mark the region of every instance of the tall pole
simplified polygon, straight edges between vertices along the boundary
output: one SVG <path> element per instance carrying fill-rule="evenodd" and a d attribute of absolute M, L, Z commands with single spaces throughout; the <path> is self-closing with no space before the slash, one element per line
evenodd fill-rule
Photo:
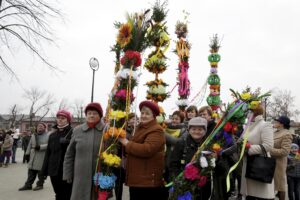
<path fill-rule="evenodd" d="M 94 90 L 94 82 L 95 70 L 93 70 L 93 74 L 92 85 L 91 100 L 91 102 L 93 102 Z"/>
<path fill-rule="evenodd" d="M 267 98 L 264 99 L 264 105 L 265 103 L 264 108 L 265 106 L 264 111 L 264 118 L 266 122 L 267 118 Z"/>

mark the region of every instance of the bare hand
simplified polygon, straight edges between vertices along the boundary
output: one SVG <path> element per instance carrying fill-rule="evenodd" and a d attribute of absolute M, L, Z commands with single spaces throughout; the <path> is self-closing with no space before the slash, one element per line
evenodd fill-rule
<path fill-rule="evenodd" d="M 120 138 L 118 139 L 120 143 L 122 143 L 125 147 L 129 141 L 128 139 L 124 138 Z"/>

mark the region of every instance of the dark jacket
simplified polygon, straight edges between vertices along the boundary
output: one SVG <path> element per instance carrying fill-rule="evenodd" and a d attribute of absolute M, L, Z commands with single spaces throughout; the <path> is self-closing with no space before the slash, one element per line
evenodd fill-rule
<path fill-rule="evenodd" d="M 170 165 L 169 169 L 171 178 L 173 179 L 178 176 L 180 172 L 182 172 L 186 164 L 188 164 L 192 159 L 198 148 L 201 144 L 201 142 L 195 142 L 189 133 L 187 136 L 180 139 L 176 144 L 173 151 L 172 152 L 170 158 Z"/>
<path fill-rule="evenodd" d="M 22 137 L 22 148 L 25 152 L 26 151 L 31 138 L 31 136 L 29 135 L 25 135 L 27 136 Z"/>
<path fill-rule="evenodd" d="M 208 122 L 207 127 L 206 137 L 211 134 L 214 129 L 216 125 L 216 124 L 215 120 L 212 120 Z"/>
<path fill-rule="evenodd" d="M 287 169 L 286 173 L 288 177 L 291 177 L 300 178 L 300 156 L 298 153 L 297 156 L 294 154 L 290 153 L 288 157 Z"/>
<path fill-rule="evenodd" d="M 58 129 L 49 136 L 48 146 L 46 152 L 43 166 L 42 171 L 45 176 L 58 176 L 62 177 L 63 171 L 63 165 L 64 157 L 72 135 L 73 131 L 72 126 L 68 126 L 61 130 Z M 56 126 L 53 128 L 57 128 Z"/>
<path fill-rule="evenodd" d="M 131 139 L 125 147 L 127 153 L 126 170 L 126 184 L 131 187 L 158 187 L 163 186 L 164 155 L 164 150 L 165 140 L 163 130 L 156 120 L 152 120 L 152 121 L 146 124 L 142 124 L 138 125 L 135 133 Z"/>

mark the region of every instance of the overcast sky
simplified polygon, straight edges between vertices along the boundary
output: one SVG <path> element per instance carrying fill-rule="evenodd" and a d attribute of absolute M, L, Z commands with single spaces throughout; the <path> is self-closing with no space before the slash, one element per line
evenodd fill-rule
<path fill-rule="evenodd" d="M 210 66 L 208 61 L 210 37 L 216 33 L 223 39 L 220 50 L 221 59 L 218 72 L 221 79 L 221 97 L 224 102 L 231 101 L 229 87 L 240 91 L 248 85 L 254 88 L 261 87 L 264 92 L 276 88 L 290 90 L 296 98 L 296 104 L 299 110 L 300 104 L 299 88 L 300 82 L 299 76 L 300 30 L 300 1 L 257 0 L 245 1 L 235 0 L 217 1 L 211 0 L 194 1 L 170 0 L 168 6 L 167 27 L 173 41 L 167 54 L 169 67 L 161 77 L 169 84 L 168 90 L 171 90 L 176 83 L 177 56 L 172 52 L 175 47 L 176 36 L 174 32 L 176 20 L 183 20 L 182 9 L 190 12 L 188 27 L 189 31 L 188 38 L 192 45 L 190 60 L 189 76 L 191 83 L 191 99 L 200 90 L 209 74 Z M 89 66 L 89 58 L 96 57 L 100 63 L 100 69 L 96 72 L 94 100 L 106 107 L 108 96 L 114 82 L 114 53 L 110 52 L 110 48 L 115 42 L 117 31 L 112 24 L 116 21 L 126 22 L 125 14 L 149 8 L 156 1 L 144 0 L 111 0 L 107 1 L 95 0 L 76 1 L 72 0 L 60 0 L 60 4 L 65 14 L 65 23 L 53 21 L 53 29 L 57 38 L 57 46 L 44 45 L 44 51 L 51 62 L 61 68 L 64 72 L 57 75 L 52 72 L 17 43 L 14 48 L 14 54 L 9 62 L 19 77 L 21 84 L 14 80 L 1 69 L 0 86 L 0 113 L 7 113 L 10 106 L 16 103 L 28 110 L 28 103 L 22 96 L 24 90 L 34 86 L 52 93 L 58 101 L 63 98 L 67 98 L 71 104 L 76 99 L 81 99 L 86 103 L 90 102 L 92 77 L 92 72 Z M 146 94 L 145 82 L 155 78 L 143 68 L 136 102 L 144 101 Z M 169 115 L 176 108 L 175 102 L 179 94 L 175 89 L 170 98 L 161 104 Z M 146 51 L 143 56 L 147 56 L 150 51 Z M 202 105 L 206 104 L 205 100 Z"/>

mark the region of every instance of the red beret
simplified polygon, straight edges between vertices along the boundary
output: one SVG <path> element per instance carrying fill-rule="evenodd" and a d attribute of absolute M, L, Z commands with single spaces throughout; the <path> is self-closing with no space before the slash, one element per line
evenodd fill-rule
<path fill-rule="evenodd" d="M 93 103 L 89 103 L 86 107 L 85 110 L 85 114 L 87 114 L 87 111 L 90 110 L 96 110 L 99 114 L 101 119 L 103 115 L 103 111 L 101 105 L 98 103 L 91 102 Z"/>
<path fill-rule="evenodd" d="M 151 109 L 152 112 L 154 116 L 155 117 L 159 115 L 160 115 L 160 110 L 157 104 L 153 102 L 149 101 L 144 101 L 140 103 L 139 106 L 140 112 L 143 107 L 147 107 L 147 108 Z"/>
<path fill-rule="evenodd" d="M 56 117 L 61 116 L 66 117 L 68 122 L 70 123 L 72 118 L 71 113 L 65 110 L 59 110 L 56 115 Z"/>

